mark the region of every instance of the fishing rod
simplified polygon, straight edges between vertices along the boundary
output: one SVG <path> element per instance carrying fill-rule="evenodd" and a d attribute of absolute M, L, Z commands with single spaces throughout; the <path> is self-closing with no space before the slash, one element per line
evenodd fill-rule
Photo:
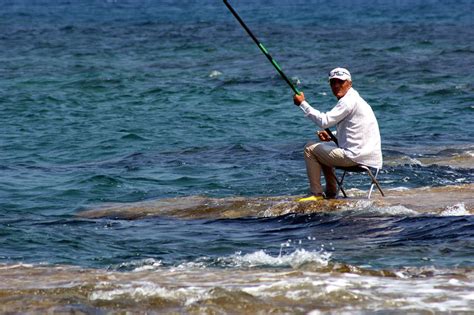
<path fill-rule="evenodd" d="M 270 62 L 275 68 L 279 74 L 285 81 L 290 87 L 294 93 L 300 95 L 300 91 L 297 88 L 289 79 L 282 70 L 280 66 L 276 61 L 269 53 L 265 47 L 256 37 L 244 22 L 234 9 L 228 2 L 227 0 L 223 0 L 224 3 L 229 10 L 253 40 Z M 337 138 L 333 134 L 329 128 L 326 128 L 325 130 L 333 141 L 338 145 Z"/>

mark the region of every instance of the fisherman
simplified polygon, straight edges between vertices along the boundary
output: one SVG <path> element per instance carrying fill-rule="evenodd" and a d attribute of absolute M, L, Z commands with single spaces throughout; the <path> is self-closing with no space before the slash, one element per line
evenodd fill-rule
<path fill-rule="evenodd" d="M 336 126 L 338 145 L 331 141 L 330 135 L 324 130 L 316 132 L 321 142 L 310 142 L 305 146 L 304 155 L 311 194 L 307 197 L 299 199 L 299 201 L 309 201 L 336 198 L 337 186 L 334 167 L 349 167 L 361 164 L 369 167 L 381 169 L 382 163 L 381 141 L 378 124 L 372 108 L 367 103 L 352 86 L 352 80 L 350 72 L 344 68 L 335 68 L 329 72 L 329 82 L 333 93 L 338 100 L 336 106 L 328 112 L 323 113 L 309 105 L 302 92 L 294 95 L 294 104 L 300 107 L 306 116 L 320 127 L 324 129 Z M 326 185 L 324 193 L 321 184 L 321 170 L 323 171 L 326 181 Z"/>

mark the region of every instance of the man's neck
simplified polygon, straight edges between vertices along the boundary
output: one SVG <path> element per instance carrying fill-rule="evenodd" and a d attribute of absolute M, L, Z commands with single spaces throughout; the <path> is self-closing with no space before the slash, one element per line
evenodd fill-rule
<path fill-rule="evenodd" d="M 352 89 L 352 86 L 350 86 L 342 96 L 337 99 L 339 100 L 346 96 L 348 92 Z"/>

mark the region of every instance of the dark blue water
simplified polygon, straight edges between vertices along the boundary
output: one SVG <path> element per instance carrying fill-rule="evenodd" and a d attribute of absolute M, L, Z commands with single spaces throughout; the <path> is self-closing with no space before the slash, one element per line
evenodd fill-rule
<path fill-rule="evenodd" d="M 218 197 L 299 195 L 308 190 L 301 150 L 317 129 L 292 103 L 292 93 L 220 1 L 3 1 L 0 17 L 0 263 L 44 263 L 127 270 L 127 263 L 151 257 L 167 265 L 200 261 L 217 266 L 220 260 L 237 252 L 250 253 L 262 250 L 277 256 L 288 239 L 294 242 L 283 250 L 323 250 L 331 253 L 331 260 L 377 269 L 432 265 L 450 268 L 472 265 L 474 220 L 469 216 L 360 214 L 351 212 L 226 220 L 184 220 L 169 218 L 152 218 L 144 220 L 78 219 L 76 213 L 111 202 L 134 202 L 160 198 L 199 195 Z M 346 66 L 353 74 L 354 86 L 373 107 L 380 125 L 385 163 L 380 179 L 384 188 L 440 187 L 474 183 L 472 160 L 474 125 L 474 26 L 472 1 L 354 1 L 350 3 L 304 0 L 299 1 L 231 2 L 286 72 L 304 91 L 311 104 L 326 111 L 335 104 L 325 74 L 336 66 Z M 347 186 L 361 188 L 368 180 L 354 174 Z"/>
<path fill-rule="evenodd" d="M 53 221 L 47 218 L 30 220 L 29 223 L 16 221 L 5 222 L 1 237 L 4 241 L 1 257 L 4 262 L 19 262 L 63 264 L 72 264 L 117 270 L 132 270 L 138 266 L 134 264 L 145 264 L 146 260 L 159 261 L 166 267 L 192 262 L 203 262 L 207 266 L 227 267 L 221 260 L 237 252 L 249 253 L 263 249 L 270 256 L 288 255 L 299 249 L 310 251 L 330 253 L 332 261 L 378 269 L 395 269 L 404 266 L 435 266 L 439 268 L 462 267 L 472 267 L 472 259 L 474 231 L 474 221 L 471 216 L 399 216 L 362 215 L 355 213 L 336 214 L 288 215 L 276 218 L 217 220 L 182 220 L 159 218 L 143 220 L 97 220 L 61 219 Z"/>

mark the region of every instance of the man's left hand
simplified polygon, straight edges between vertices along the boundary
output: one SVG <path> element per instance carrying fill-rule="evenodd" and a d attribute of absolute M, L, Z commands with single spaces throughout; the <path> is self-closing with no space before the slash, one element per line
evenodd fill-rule
<path fill-rule="evenodd" d="M 317 134 L 320 140 L 326 142 L 330 141 L 332 140 L 329 134 L 324 130 L 320 131 L 318 131 Z"/>

